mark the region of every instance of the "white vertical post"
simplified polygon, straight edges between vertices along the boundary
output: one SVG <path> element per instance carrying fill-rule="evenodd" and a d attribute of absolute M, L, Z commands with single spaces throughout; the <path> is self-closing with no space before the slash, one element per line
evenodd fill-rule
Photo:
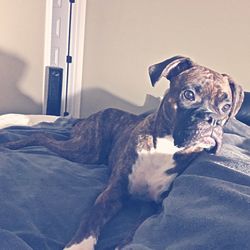
<path fill-rule="evenodd" d="M 45 66 L 54 66 L 63 68 L 63 80 L 62 103 L 61 105 L 63 114 L 64 109 L 66 92 L 65 85 L 66 67 L 67 69 L 66 60 L 67 51 L 68 31 L 69 4 L 69 0 L 46 0 L 46 10 L 45 33 L 44 60 L 44 73 L 43 114 L 45 114 L 46 100 L 45 71 Z M 72 59 L 72 63 L 70 66 L 68 93 L 68 112 L 74 117 L 79 117 L 80 112 L 82 85 L 83 60 L 84 52 L 85 19 L 86 11 L 86 0 L 76 0 L 73 6 L 73 11 L 71 41 L 71 48 L 70 48 Z"/>
<path fill-rule="evenodd" d="M 51 46 L 52 20 L 52 14 L 53 4 L 53 0 L 46 0 L 45 26 L 44 37 L 44 51 L 43 76 L 43 89 L 42 98 L 43 102 L 42 107 L 42 113 L 45 114 L 46 114 L 46 103 L 47 99 L 46 94 L 47 90 L 47 86 L 45 86 L 45 67 L 46 65 L 50 65 L 51 50 Z"/>
<path fill-rule="evenodd" d="M 69 87 L 68 92 L 69 96 L 68 100 L 68 109 L 70 114 L 74 117 L 80 117 L 81 98 L 82 88 L 83 66 L 84 50 L 85 32 L 86 6 L 87 0 L 76 0 L 74 7 L 73 17 L 72 24 L 72 37 L 71 44 L 72 62 L 70 74 L 69 79 Z"/>

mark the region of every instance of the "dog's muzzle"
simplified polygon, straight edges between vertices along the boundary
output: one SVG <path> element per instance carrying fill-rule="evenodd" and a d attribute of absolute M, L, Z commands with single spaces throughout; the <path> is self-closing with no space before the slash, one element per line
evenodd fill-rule
<path fill-rule="evenodd" d="M 185 116 L 181 116 L 178 121 L 173 133 L 174 141 L 176 146 L 181 147 L 196 147 L 202 148 L 211 153 L 216 153 L 220 150 L 222 143 L 223 131 L 222 127 L 224 122 L 221 118 L 210 112 L 198 112 L 190 113 L 190 112 Z"/>

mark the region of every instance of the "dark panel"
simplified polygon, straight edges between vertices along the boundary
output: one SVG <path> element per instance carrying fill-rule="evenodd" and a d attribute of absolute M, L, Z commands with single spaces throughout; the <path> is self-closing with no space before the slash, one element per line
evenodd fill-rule
<path fill-rule="evenodd" d="M 47 98 L 46 107 L 46 114 L 49 115 L 55 115 L 59 116 L 61 112 L 61 104 L 62 86 L 63 74 L 63 70 L 62 68 L 54 67 L 46 67 L 46 83 L 45 85 L 47 89 L 46 94 Z"/>

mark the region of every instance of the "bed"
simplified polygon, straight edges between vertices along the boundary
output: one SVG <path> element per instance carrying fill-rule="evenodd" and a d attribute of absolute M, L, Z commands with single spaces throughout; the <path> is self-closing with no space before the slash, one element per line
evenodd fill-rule
<path fill-rule="evenodd" d="M 204 153 L 195 160 L 176 180 L 168 196 L 164 199 L 161 209 L 148 202 L 132 200 L 126 201 L 125 207 L 105 227 L 97 247 L 98 250 L 114 249 L 115 244 L 128 236 L 135 224 L 141 222 L 131 243 L 123 248 L 127 250 L 132 249 L 144 250 L 152 249 L 156 250 L 169 249 L 201 250 L 210 249 L 250 249 L 250 142 L 249 95 L 247 92 L 244 104 L 236 120 L 230 120 L 225 129 L 224 142 L 221 153 L 215 156 Z M 77 164 L 64 159 L 44 148 L 39 146 L 33 146 L 14 151 L 0 147 L 0 198 L 1 202 L 0 211 L 0 249 L 37 250 L 60 250 L 69 241 L 79 225 L 80 218 L 87 215 L 96 197 L 106 185 L 110 170 L 105 165 Z M 69 131 L 78 119 L 41 116 L 16 115 L 11 114 L 0 117 L 0 143 L 21 138 L 43 131 L 50 134 L 59 139 L 66 140 L 69 136 Z M 142 222 L 142 218 L 147 218 Z"/>

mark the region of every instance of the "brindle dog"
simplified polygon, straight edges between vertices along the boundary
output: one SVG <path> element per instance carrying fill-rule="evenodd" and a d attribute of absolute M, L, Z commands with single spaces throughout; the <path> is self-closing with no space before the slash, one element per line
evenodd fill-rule
<path fill-rule="evenodd" d="M 110 220 L 123 205 L 123 199 L 129 195 L 142 196 L 157 201 L 161 201 L 161 194 L 168 189 L 174 178 L 183 171 L 194 154 L 206 150 L 212 153 L 217 153 L 222 145 L 223 126 L 228 120 L 236 115 L 240 108 L 243 98 L 243 89 L 228 76 L 199 65 L 188 58 L 177 56 L 150 67 L 149 72 L 153 87 L 162 76 L 170 80 L 170 87 L 164 96 L 159 107 L 155 112 L 148 114 L 136 115 L 115 109 L 108 109 L 92 115 L 86 119 L 79 120 L 73 128 L 70 139 L 66 141 L 59 141 L 44 134 L 39 134 L 31 136 L 27 139 L 8 143 L 4 146 L 15 149 L 32 145 L 39 145 L 44 146 L 63 157 L 72 161 L 83 163 L 106 164 L 110 167 L 112 172 L 106 188 L 97 198 L 86 220 L 81 222 L 78 230 L 71 242 L 67 245 L 66 249 L 93 249 L 96 243 L 101 230 L 106 222 Z"/>

